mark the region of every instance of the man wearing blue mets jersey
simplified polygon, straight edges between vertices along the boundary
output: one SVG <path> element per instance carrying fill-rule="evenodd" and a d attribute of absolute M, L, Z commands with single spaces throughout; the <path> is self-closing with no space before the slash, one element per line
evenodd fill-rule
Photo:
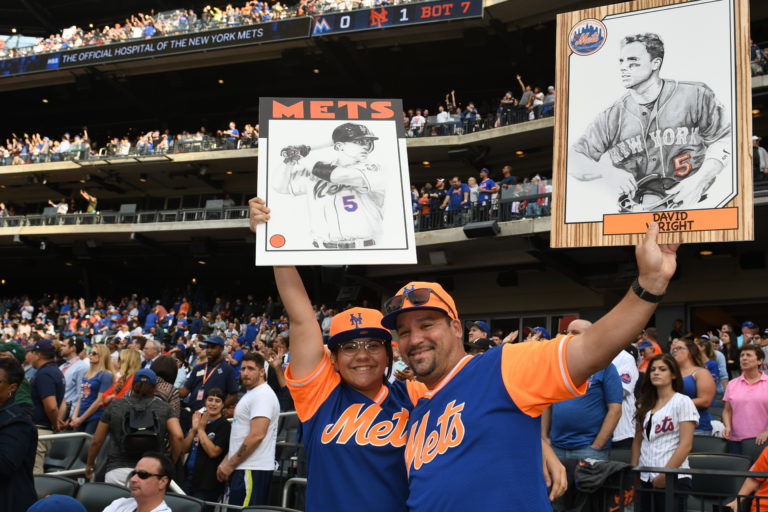
<path fill-rule="evenodd" d="M 453 298 L 437 283 L 413 282 L 400 289 L 385 305 L 384 327 L 396 329 L 401 353 L 415 374 L 430 389 L 411 411 L 405 454 L 409 480 L 408 509 L 412 512 L 487 510 L 500 511 L 535 512 L 551 510 L 542 473 L 541 412 L 553 403 L 584 394 L 588 377 L 608 364 L 645 326 L 665 291 L 676 266 L 676 246 L 657 245 L 658 224 L 652 223 L 643 242 L 636 247 L 639 276 L 621 302 L 583 334 L 535 343 L 507 344 L 476 356 L 465 355 L 462 342 L 463 328 Z"/>

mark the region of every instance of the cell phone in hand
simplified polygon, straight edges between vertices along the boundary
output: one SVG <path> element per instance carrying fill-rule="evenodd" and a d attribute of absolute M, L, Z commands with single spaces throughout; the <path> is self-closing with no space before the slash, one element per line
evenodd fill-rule
<path fill-rule="evenodd" d="M 394 371 L 403 371 L 408 370 L 408 366 L 404 361 L 400 360 L 399 360 L 394 363 L 393 368 Z"/>

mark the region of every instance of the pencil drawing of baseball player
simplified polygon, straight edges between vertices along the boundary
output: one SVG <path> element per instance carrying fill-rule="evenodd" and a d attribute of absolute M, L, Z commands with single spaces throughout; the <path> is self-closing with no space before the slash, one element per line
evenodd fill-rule
<path fill-rule="evenodd" d="M 276 173 L 277 181 L 274 187 L 277 192 L 306 197 L 313 247 L 333 249 L 356 249 L 376 246 L 384 216 L 385 182 L 381 165 L 370 161 L 369 157 L 374 150 L 377 137 L 363 124 L 347 122 L 337 126 L 332 133 L 333 152 L 314 149 L 306 145 L 295 145 L 284 147 L 280 154 L 285 165 L 285 172 Z"/>
<path fill-rule="evenodd" d="M 568 174 L 579 180 L 586 181 L 610 177 L 617 180 L 620 193 L 619 206 L 621 212 L 695 208 L 706 197 L 707 191 L 717 176 L 731 161 L 731 127 L 729 114 L 706 84 L 661 78 L 660 71 L 664 62 L 664 43 L 656 33 L 626 35 L 620 44 L 619 65 L 621 81 L 627 92 L 594 119 L 569 151 Z M 612 166 L 599 162 L 607 152 Z"/>

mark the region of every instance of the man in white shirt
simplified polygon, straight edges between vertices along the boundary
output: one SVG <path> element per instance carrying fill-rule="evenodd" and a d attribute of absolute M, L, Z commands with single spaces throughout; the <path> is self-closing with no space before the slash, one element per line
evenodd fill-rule
<path fill-rule="evenodd" d="M 129 487 L 132 498 L 119 498 L 106 507 L 102 512 L 172 512 L 171 508 L 165 503 L 164 499 L 172 478 L 174 467 L 172 462 L 161 453 L 146 453 L 137 463 L 134 470 L 129 473 Z"/>
<path fill-rule="evenodd" d="M 418 136 L 422 133 L 426 120 L 422 114 L 422 110 L 417 108 L 416 113 L 412 118 L 410 127 L 411 129 L 411 136 Z"/>
<path fill-rule="evenodd" d="M 217 477 L 220 482 L 229 481 L 225 496 L 225 503 L 238 506 L 267 505 L 270 485 L 275 465 L 275 453 L 278 421 L 280 408 L 276 394 L 266 382 L 265 362 L 262 356 L 256 353 L 248 353 L 243 356 L 240 366 L 240 378 L 247 392 L 236 405 L 230 438 L 228 455 L 220 464 L 217 471 Z"/>
<path fill-rule="evenodd" d="M 634 392 L 639 376 L 636 359 L 624 349 L 613 359 L 612 363 L 616 368 L 622 383 L 623 393 L 621 408 L 621 415 L 612 437 L 612 448 L 631 449 L 635 433 L 635 424 L 634 417 L 636 409 Z M 571 322 L 568 327 L 568 334 L 577 335 L 582 333 L 591 326 L 592 322 L 580 318 Z"/>

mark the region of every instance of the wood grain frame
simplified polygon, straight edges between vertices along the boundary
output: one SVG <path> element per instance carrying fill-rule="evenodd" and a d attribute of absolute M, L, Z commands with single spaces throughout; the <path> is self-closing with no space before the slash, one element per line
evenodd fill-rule
<path fill-rule="evenodd" d="M 571 48 L 569 44 L 569 33 L 576 24 L 585 19 L 605 20 L 606 16 L 686 3 L 678 0 L 638 0 L 561 14 L 557 16 L 556 80 L 558 84 L 555 113 L 551 247 L 617 246 L 637 244 L 642 238 L 643 234 L 606 234 L 606 222 L 565 223 L 568 145 L 568 115 Z M 733 50 L 736 70 L 735 95 L 736 124 L 731 126 L 731 135 L 735 141 L 735 153 L 732 157 L 737 181 L 736 196 L 720 209 L 735 208 L 730 211 L 733 224 L 723 228 L 720 221 L 709 222 L 722 212 L 697 213 L 697 231 L 662 231 L 659 238 L 661 243 L 702 243 L 753 240 L 753 187 L 751 142 L 752 126 L 751 76 L 749 58 L 749 4 L 747 0 L 722 0 L 733 4 Z M 621 220 L 634 221 L 635 227 L 652 220 L 652 214 L 642 213 L 631 219 L 623 214 Z M 687 210 L 691 212 L 703 212 L 703 210 Z M 650 30 L 645 26 L 642 31 Z"/>

